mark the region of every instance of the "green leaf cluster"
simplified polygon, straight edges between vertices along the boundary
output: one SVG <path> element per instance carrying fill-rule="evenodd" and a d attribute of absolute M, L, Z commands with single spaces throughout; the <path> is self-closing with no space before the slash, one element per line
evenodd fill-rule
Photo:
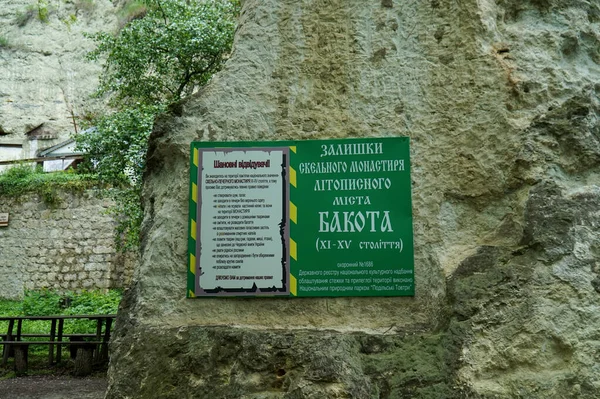
<path fill-rule="evenodd" d="M 77 139 L 77 148 L 84 152 L 85 156 L 90 162 L 101 180 L 111 183 L 121 183 L 128 182 L 130 178 L 134 184 L 140 181 L 144 168 L 148 140 L 155 116 L 161 108 L 150 106 L 141 106 L 133 108 L 125 108 L 108 115 L 103 115 L 97 118 L 95 127 L 87 130 L 85 134 L 79 135 Z"/>
<path fill-rule="evenodd" d="M 106 293 L 98 290 L 90 291 L 60 293 L 49 290 L 40 290 L 36 291 L 26 291 L 23 301 L 0 300 L 0 316 L 35 316 L 70 315 L 116 314 L 122 295 L 121 290 L 110 290 Z M 95 322 L 86 320 L 65 320 L 64 333 L 83 333 L 95 331 Z M 23 333 L 35 333 L 43 332 L 48 329 L 47 323 L 43 321 L 25 322 Z M 7 322 L 0 322 L 0 330 L 5 332 L 8 327 Z"/>
<path fill-rule="evenodd" d="M 51 173 L 44 173 L 40 167 L 33 167 L 27 164 L 21 164 L 13 167 L 0 174 L 0 194 L 12 197 L 18 197 L 29 192 L 34 192 L 39 194 L 44 202 L 50 206 L 56 206 L 61 202 L 58 190 L 67 190 L 73 192 L 82 192 L 86 189 L 99 186 L 100 182 L 97 176 L 93 174 L 79 174 L 72 171 L 57 172 Z"/>
<path fill-rule="evenodd" d="M 140 205 L 141 187 L 139 184 L 128 190 L 115 190 L 110 192 L 112 197 L 116 204 L 109 212 L 117 222 L 115 229 L 116 238 L 115 242 L 116 246 L 116 250 L 123 252 L 128 251 L 135 251 L 138 247 L 140 240 L 140 228 L 143 217 L 143 212 Z"/>
<path fill-rule="evenodd" d="M 149 138 L 155 118 L 172 104 L 193 93 L 208 82 L 212 75 L 222 67 L 232 49 L 236 18 L 239 7 L 239 0 L 139 0 L 125 4 L 130 13 L 135 14 L 117 34 L 103 32 L 88 36 L 95 40 L 96 48 L 88 54 L 88 59 L 103 64 L 97 95 L 107 97 L 115 112 L 94 118 L 90 124 L 94 128 L 76 137 L 78 148 L 86 152 L 91 170 L 97 172 L 101 180 L 113 183 L 130 182 L 131 189 L 128 193 L 120 192 L 113 197 L 117 204 L 113 211 L 117 218 L 117 246 L 122 249 L 138 247 L 142 214 L 140 197 L 142 177 Z"/>
<path fill-rule="evenodd" d="M 104 115 L 96 119 L 96 126 L 85 134 L 78 137 L 77 148 L 83 151 L 88 161 L 88 165 L 92 165 L 100 180 L 122 188 L 117 190 L 109 190 L 106 194 L 116 202 L 109 212 L 117 222 L 115 229 L 115 239 L 116 249 L 120 251 L 133 250 L 137 249 L 140 239 L 140 228 L 143 215 L 140 203 L 141 185 L 142 176 L 145 165 L 146 151 L 155 116 L 159 111 L 160 107 L 140 106 L 136 108 L 126 108 L 108 115 Z"/>
<path fill-rule="evenodd" d="M 103 73 L 100 80 L 99 93 L 112 95 L 112 105 L 134 107 L 140 105 L 166 105 L 179 100 L 207 82 L 214 73 L 220 69 L 231 49 L 235 25 L 235 17 L 238 5 L 237 1 L 223 0 L 145 0 L 146 10 L 143 18 L 131 20 L 116 36 L 103 32 L 90 36 L 96 41 L 97 48 L 87 55 L 90 60 L 98 61 L 105 57 Z"/>
<path fill-rule="evenodd" d="M 10 42 L 6 36 L 0 36 L 0 49 L 7 49 L 11 47 L 10 44 Z"/>
<path fill-rule="evenodd" d="M 59 293 L 51 290 L 41 290 L 37 291 L 26 291 L 23 301 L 21 301 L 21 308 L 18 315 L 33 316 L 64 315 L 110 314 L 116 314 L 122 294 L 120 290 L 110 290 L 106 293 L 97 290 L 89 291 Z"/>

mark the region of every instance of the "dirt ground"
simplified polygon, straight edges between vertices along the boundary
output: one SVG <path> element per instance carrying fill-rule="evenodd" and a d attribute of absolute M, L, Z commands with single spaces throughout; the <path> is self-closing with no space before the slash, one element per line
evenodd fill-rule
<path fill-rule="evenodd" d="M 105 377 L 76 378 L 67 376 L 31 376 L 29 377 L 21 377 L 3 380 L 0 381 L 0 399 L 103 399 L 107 386 L 107 381 Z"/>

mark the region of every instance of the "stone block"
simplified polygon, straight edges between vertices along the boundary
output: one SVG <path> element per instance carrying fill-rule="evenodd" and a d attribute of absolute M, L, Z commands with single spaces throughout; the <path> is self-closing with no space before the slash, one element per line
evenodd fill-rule
<path fill-rule="evenodd" d="M 99 288 L 100 289 L 107 289 L 109 286 L 109 281 L 105 279 L 100 279 L 102 280 L 95 280 L 95 286 Z"/>
<path fill-rule="evenodd" d="M 106 259 L 106 255 L 90 255 L 89 257 L 89 261 L 95 263 L 101 263 L 105 261 Z"/>
<path fill-rule="evenodd" d="M 109 270 L 111 264 L 107 262 L 101 262 L 103 263 L 98 263 L 97 266 L 96 270 L 103 271 Z"/>
<path fill-rule="evenodd" d="M 89 273 L 89 276 L 92 280 L 97 281 L 101 280 L 102 278 L 102 272 L 100 271 L 93 271 Z"/>
<path fill-rule="evenodd" d="M 97 246 L 93 248 L 93 253 L 96 254 L 109 254 L 114 252 L 114 251 L 111 247 L 105 246 Z"/>

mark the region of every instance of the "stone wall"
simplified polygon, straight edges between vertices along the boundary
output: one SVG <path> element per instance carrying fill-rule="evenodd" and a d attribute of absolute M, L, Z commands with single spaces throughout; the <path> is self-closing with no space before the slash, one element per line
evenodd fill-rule
<path fill-rule="evenodd" d="M 172 114 L 159 121 L 152 135 L 144 191 L 145 212 L 142 257 L 133 287 L 125 297 L 113 342 L 107 398 L 149 398 L 214 397 L 235 399 L 368 398 L 483 398 L 508 399 L 597 398 L 600 387 L 600 260 L 600 86 L 600 9 L 597 2 L 553 0 L 245 0 L 233 52 L 225 68 L 197 96 L 171 109 Z M 186 299 L 189 145 L 192 140 L 215 141 L 362 137 L 405 136 L 411 137 L 416 294 L 414 298 L 287 298 Z"/>
<path fill-rule="evenodd" d="M 110 200 L 101 198 L 95 190 L 88 190 L 81 194 L 65 192 L 59 193 L 60 202 L 54 206 L 47 205 L 37 194 L 25 195 L 19 198 L 8 198 L 0 195 L 0 212 L 8 212 L 10 216 L 9 227 L 0 227 L 0 296 L 6 298 L 21 298 L 25 290 L 33 290 L 47 288 L 62 291 L 83 289 L 88 290 L 126 287 L 130 282 L 133 270 L 134 255 L 116 253 L 114 246 L 114 220 L 105 212 L 112 204 Z"/>

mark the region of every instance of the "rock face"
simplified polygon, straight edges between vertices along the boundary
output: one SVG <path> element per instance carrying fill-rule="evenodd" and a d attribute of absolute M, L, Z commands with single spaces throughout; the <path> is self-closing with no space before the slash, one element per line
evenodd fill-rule
<path fill-rule="evenodd" d="M 86 61 L 84 55 L 93 48 L 93 41 L 83 36 L 84 32 L 91 33 L 114 30 L 117 24 L 116 7 L 110 0 L 4 0 L 0 9 L 0 71 L 0 157 L 4 159 L 35 157 L 37 151 L 62 142 L 75 132 L 73 117 L 77 117 L 77 124 L 86 112 L 96 108 L 89 96 L 95 91 L 100 70 L 99 65 Z M 20 153 L 3 149 L 1 144 L 23 144 Z M 37 139 L 38 143 L 32 143 L 33 139 Z"/>
<path fill-rule="evenodd" d="M 320 0 L 245 0 L 233 54 L 226 67 L 199 95 L 176 107 L 157 124 L 152 139 L 145 185 L 145 216 L 142 261 L 122 307 L 112 351 L 108 398 L 193 397 L 244 398 L 596 398 L 600 389 L 600 126 L 599 117 L 600 7 L 596 2 L 551 0 L 408 1 Z M 411 136 L 416 294 L 415 298 L 248 299 L 185 299 L 189 144 L 193 140 L 264 140 L 384 136 Z"/>

